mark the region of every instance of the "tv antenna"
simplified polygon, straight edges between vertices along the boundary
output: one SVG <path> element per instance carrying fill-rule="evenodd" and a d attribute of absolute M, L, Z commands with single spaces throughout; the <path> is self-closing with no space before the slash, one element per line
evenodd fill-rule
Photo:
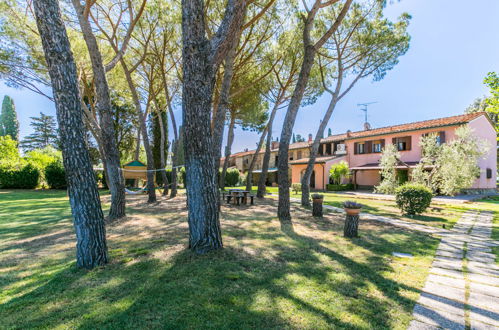
<path fill-rule="evenodd" d="M 365 124 L 369 123 L 368 122 L 368 106 L 372 104 L 379 103 L 375 101 L 374 102 L 360 103 L 356 105 L 363 108 L 360 108 L 361 111 L 364 111 L 365 115 Z"/>

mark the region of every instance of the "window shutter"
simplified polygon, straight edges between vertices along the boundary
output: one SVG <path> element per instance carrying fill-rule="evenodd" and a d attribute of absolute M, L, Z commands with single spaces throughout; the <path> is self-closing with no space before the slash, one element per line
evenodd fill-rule
<path fill-rule="evenodd" d="M 442 144 L 445 143 L 445 131 L 440 131 L 442 132 L 439 132 L 440 139 L 440 143 Z"/>
<path fill-rule="evenodd" d="M 379 142 L 381 143 L 381 148 L 384 149 L 385 145 L 385 139 L 383 139 Z"/>
<path fill-rule="evenodd" d="M 365 153 L 372 153 L 372 141 L 366 141 L 365 144 Z"/>
<path fill-rule="evenodd" d="M 392 138 L 392 144 L 397 145 L 397 138 Z"/>
<path fill-rule="evenodd" d="M 354 143 L 354 154 L 358 154 L 358 143 L 356 143 L 358 142 Z"/>
<path fill-rule="evenodd" d="M 412 144 L 412 136 L 409 136 L 405 139 L 407 140 L 406 144 L 407 142 L 407 149 L 405 150 L 411 150 Z"/>

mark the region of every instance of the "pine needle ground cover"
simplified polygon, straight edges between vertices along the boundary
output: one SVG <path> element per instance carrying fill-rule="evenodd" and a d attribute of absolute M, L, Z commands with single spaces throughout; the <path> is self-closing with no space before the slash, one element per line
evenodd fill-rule
<path fill-rule="evenodd" d="M 144 195 L 128 197 L 128 218 L 107 227 L 110 262 L 107 266 L 91 271 L 76 269 L 74 253 L 75 239 L 65 192 L 43 191 L 0 191 L 0 318 L 3 328 L 84 328 L 129 329 L 146 328 L 209 328 L 218 329 L 241 328 L 329 328 L 334 327 L 364 329 L 405 328 L 410 321 L 413 307 L 426 278 L 438 240 L 427 235 L 374 222 L 360 221 L 360 238 L 349 240 L 342 237 L 343 216 L 329 212 L 321 219 L 311 218 L 309 210 L 293 209 L 293 224 L 281 224 L 275 216 L 277 206 L 275 200 L 257 201 L 257 206 L 249 207 L 223 206 L 221 218 L 225 248 L 221 251 L 197 256 L 186 250 L 188 231 L 184 196 L 149 206 Z M 393 252 L 411 253 L 414 258 L 399 258 L 392 256 Z"/>

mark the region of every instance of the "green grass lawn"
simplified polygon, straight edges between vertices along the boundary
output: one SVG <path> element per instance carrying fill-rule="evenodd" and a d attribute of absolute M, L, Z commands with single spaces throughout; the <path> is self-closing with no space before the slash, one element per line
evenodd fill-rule
<path fill-rule="evenodd" d="M 111 261 L 107 266 L 90 271 L 76 269 L 74 258 L 75 239 L 65 192 L 49 191 L 0 191 L 0 328 L 104 328 L 108 329 L 137 328 L 307 328 L 404 329 L 410 321 L 413 307 L 426 278 L 438 240 L 427 235 L 374 222 L 361 221 L 361 238 L 349 240 L 342 237 L 343 216 L 329 212 L 323 219 L 311 218 L 309 210 L 293 208 L 293 225 L 282 224 L 275 218 L 276 201 L 269 199 L 252 207 L 223 206 L 221 218 L 225 249 L 199 257 L 186 250 L 188 231 L 186 220 L 185 200 L 182 196 L 170 201 L 165 199 L 153 206 L 145 204 L 145 195 L 128 197 L 128 219 L 106 227 Z M 412 253 L 415 258 L 405 259 L 392 257 L 392 252 Z"/>
<path fill-rule="evenodd" d="M 370 198 L 363 198 L 356 196 L 332 192 L 319 192 L 324 195 L 324 204 L 342 208 L 343 201 L 351 200 L 363 204 L 363 212 L 395 218 L 414 222 L 432 226 L 442 227 L 444 224 L 446 228 L 451 228 L 457 222 L 465 208 L 455 207 L 450 207 L 446 205 L 437 204 L 433 204 L 424 214 L 411 217 L 403 216 L 397 206 L 395 201 Z M 290 192 L 290 196 L 293 198 L 301 199 L 301 193 Z M 274 194 L 277 194 L 277 188 L 271 187 L 268 191 Z"/>

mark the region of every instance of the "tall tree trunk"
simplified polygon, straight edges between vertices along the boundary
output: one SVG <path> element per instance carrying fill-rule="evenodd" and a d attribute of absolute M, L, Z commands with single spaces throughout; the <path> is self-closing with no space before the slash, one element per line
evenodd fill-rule
<path fill-rule="evenodd" d="M 176 139 L 172 144 L 173 157 L 172 158 L 172 168 L 171 177 L 172 181 L 170 194 L 170 198 L 175 198 L 177 194 L 177 170 L 176 166 L 178 166 L 177 162 L 177 158 L 176 154 L 178 149 L 178 143 Z"/>
<path fill-rule="evenodd" d="M 317 50 L 324 45 L 324 44 L 339 27 L 348 12 L 353 0 L 346 0 L 344 5 L 335 21 L 322 37 L 314 44 L 311 38 L 311 30 L 314 25 L 314 19 L 319 10 L 324 5 L 319 1 L 314 3 L 313 7 L 308 13 L 303 30 L 303 37 L 304 53 L 303 60 L 297 82 L 285 117 L 281 134 L 278 156 L 279 203 L 278 206 L 278 216 L 281 221 L 291 221 L 290 207 L 288 160 L 289 145 L 297 113 L 299 109 L 306 88 Z"/>
<path fill-rule="evenodd" d="M 237 45 L 238 47 L 241 32 L 240 30 L 237 37 L 232 44 L 230 49 L 225 59 L 224 73 L 222 81 L 220 97 L 213 118 L 213 134 L 214 148 L 213 152 L 215 163 L 215 169 L 217 173 L 219 172 L 221 153 L 221 149 L 223 141 L 223 134 L 225 121 L 229 106 L 230 90 L 233 74 L 234 63 L 236 55 Z"/>
<path fill-rule="evenodd" d="M 279 191 L 278 216 L 281 221 L 291 221 L 290 206 L 290 201 L 289 186 L 290 188 L 288 169 L 288 158 L 289 146 L 296 117 L 298 111 L 305 91 L 314 61 L 316 50 L 313 45 L 306 45 L 304 53 L 303 61 L 297 83 L 287 110 L 282 129 L 279 146 L 278 157 L 278 183 Z"/>
<path fill-rule="evenodd" d="M 111 206 L 109 212 L 109 220 L 113 220 L 121 218 L 125 216 L 125 194 L 124 179 L 122 175 L 120 157 L 115 136 L 113 117 L 108 85 L 104 66 L 102 60 L 101 54 L 90 24 L 84 12 L 85 8 L 81 5 L 80 0 L 72 0 L 73 5 L 77 14 L 79 22 L 90 57 L 94 76 L 94 81 L 96 96 L 96 108 L 99 114 L 103 155 L 103 161 L 106 165 L 107 179 L 107 183 L 111 193 Z"/>
<path fill-rule="evenodd" d="M 231 119 L 228 130 L 228 135 L 227 144 L 225 150 L 225 157 L 222 171 L 220 175 L 219 182 L 219 186 L 223 191 L 225 188 L 225 179 L 230 159 L 231 152 L 231 148 L 234 140 L 234 135 L 235 119 L 234 115 L 231 115 Z"/>
<path fill-rule="evenodd" d="M 167 105 L 174 134 L 174 140 L 171 147 L 173 152 L 172 163 L 172 168 L 171 177 L 172 181 L 170 194 L 170 198 L 175 198 L 177 194 L 177 168 L 176 170 L 177 162 L 177 156 L 176 156 L 178 145 L 177 141 L 179 140 L 177 126 L 173 109 L 167 83 L 166 75 L 163 69 L 161 69 L 162 75 L 163 86 L 165 93 Z"/>
<path fill-rule="evenodd" d="M 137 140 L 136 138 L 137 143 L 136 144 L 135 155 L 134 159 L 137 160 L 139 160 L 140 154 L 141 135 L 140 123 L 139 121 L 139 127 L 137 129 Z"/>
<path fill-rule="evenodd" d="M 255 165 L 262 146 L 263 145 L 265 141 L 265 137 L 267 136 L 267 126 L 262 133 L 256 149 L 254 153 L 247 172 L 246 181 L 246 191 L 251 191 L 253 183 L 252 177 L 253 173 L 253 170 Z"/>
<path fill-rule="evenodd" d="M 246 189 L 248 191 L 250 191 L 252 186 L 252 172 L 259 152 L 266 136 L 272 136 L 271 132 L 272 128 L 273 121 L 275 117 L 277 111 L 280 105 L 282 94 L 280 93 L 274 105 L 265 130 L 262 134 L 256 151 L 252 159 L 252 161 L 248 170 Z M 262 176 L 263 178 L 263 193 L 259 195 L 257 190 L 257 197 L 263 198 L 266 190 L 265 183 L 268 171 L 268 166 L 270 158 L 270 154 L 271 140 L 267 139 L 267 149 L 266 149 L 262 165 L 262 171 L 260 177 L 258 186 L 258 190 L 260 190 L 260 182 L 262 182 Z M 265 159 L 267 159 L 265 175 L 263 174 Z"/>
<path fill-rule="evenodd" d="M 68 191 L 77 239 L 76 256 L 78 266 L 90 269 L 107 263 L 108 259 L 104 219 L 99 196 L 89 154 L 85 144 L 85 136 L 77 77 L 76 67 L 58 4 L 57 0 L 34 0 L 34 8 L 38 29 L 40 35 L 51 80 L 55 102 L 65 170 L 68 183 Z"/>
<path fill-rule="evenodd" d="M 142 137 L 144 148 L 146 153 L 147 165 L 147 179 L 148 199 L 148 203 L 153 203 L 157 201 L 156 197 L 154 180 L 155 176 L 154 167 L 154 160 L 151 148 L 146 124 L 147 110 L 143 113 L 142 109 L 137 91 L 132 79 L 131 74 L 126 64 L 123 59 L 120 61 L 123 68 L 128 85 L 131 92 L 133 101 L 137 112 L 139 117 L 140 133 Z"/>
<path fill-rule="evenodd" d="M 211 110 L 214 82 L 214 72 L 213 63 L 209 60 L 212 55 L 210 42 L 205 38 L 204 3 L 200 0 L 182 0 L 183 78 L 183 90 L 182 97 L 184 140 L 184 148 L 186 172 L 186 187 L 188 211 L 189 237 L 189 248 L 198 253 L 204 253 L 223 248 L 218 208 L 218 190 L 213 153 L 213 143 L 210 124 Z"/>
<path fill-rule="evenodd" d="M 304 206 L 310 206 L 310 179 L 314 168 L 315 162 L 320 144 L 321 136 L 323 136 L 325 129 L 328 124 L 331 117 L 338 101 L 339 101 L 339 94 L 341 89 L 343 72 L 342 67 L 341 61 L 339 61 L 340 72 L 339 77 L 336 82 L 336 86 L 335 90 L 332 94 L 332 98 L 317 131 L 312 145 L 310 149 L 310 153 L 309 160 L 301 181 L 302 191 L 301 204 Z"/>
<path fill-rule="evenodd" d="M 272 123 L 269 122 L 267 136 L 266 147 L 263 159 L 262 166 L 262 171 L 259 179 L 258 188 L 256 196 L 259 198 L 263 198 L 265 196 L 266 192 L 266 182 L 268 174 L 268 171 L 271 153 L 272 139 Z"/>
<path fill-rule="evenodd" d="M 160 155 L 161 173 L 164 186 L 163 195 L 164 196 L 168 195 L 169 184 L 166 171 L 166 162 L 165 157 L 166 153 L 165 146 L 166 136 L 165 127 L 163 119 L 163 113 L 159 112 L 161 113 L 158 113 L 159 119 L 158 117 L 160 127 L 161 135 Z"/>
<path fill-rule="evenodd" d="M 182 38 L 183 46 L 182 50 L 183 70 L 183 103 L 184 147 L 186 171 L 189 233 L 189 245 L 192 250 L 198 253 L 202 253 L 223 248 L 218 208 L 219 204 L 219 197 L 213 153 L 213 137 L 211 133 L 211 109 L 215 79 L 215 73 L 221 61 L 226 55 L 231 44 L 242 24 L 242 19 L 246 6 L 246 0 L 228 0 L 226 6 L 224 17 L 217 31 L 210 41 L 206 39 L 204 0 L 182 0 Z"/>

